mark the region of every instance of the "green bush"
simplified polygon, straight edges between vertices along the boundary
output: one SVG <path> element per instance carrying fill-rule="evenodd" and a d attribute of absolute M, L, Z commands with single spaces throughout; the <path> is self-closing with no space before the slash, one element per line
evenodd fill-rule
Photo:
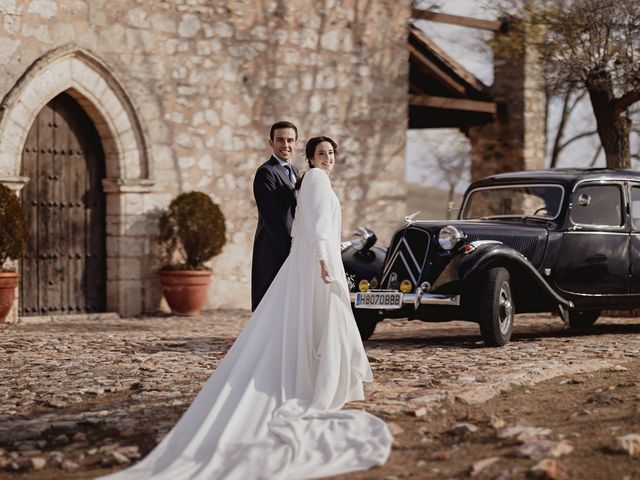
<path fill-rule="evenodd" d="M 18 197 L 6 186 L 0 184 L 0 271 L 14 271 L 14 268 L 5 268 L 4 265 L 7 260 L 15 260 L 19 259 L 26 245 L 28 236 L 27 216 L 23 207 Z"/>
<path fill-rule="evenodd" d="M 218 205 L 214 203 L 207 194 L 195 191 L 181 194 L 172 201 L 167 209 L 161 216 L 159 222 L 160 236 L 169 262 L 175 261 L 176 254 L 181 258 L 180 263 L 169 263 L 161 268 L 165 269 L 180 269 L 205 270 L 204 262 L 212 258 L 220 253 L 226 241 L 226 232 L 224 216 Z"/>

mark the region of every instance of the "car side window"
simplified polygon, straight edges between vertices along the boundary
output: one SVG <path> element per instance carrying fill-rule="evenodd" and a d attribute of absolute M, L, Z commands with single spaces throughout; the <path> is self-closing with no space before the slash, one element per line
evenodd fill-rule
<path fill-rule="evenodd" d="M 631 189 L 631 207 L 632 225 L 635 230 L 640 230 L 640 187 L 634 186 Z"/>
<path fill-rule="evenodd" d="M 616 185 L 586 185 L 577 189 L 573 195 L 571 215 L 571 220 L 576 224 L 603 226 L 619 226 L 623 225 L 622 207 L 623 203 L 622 191 L 620 187 Z"/>

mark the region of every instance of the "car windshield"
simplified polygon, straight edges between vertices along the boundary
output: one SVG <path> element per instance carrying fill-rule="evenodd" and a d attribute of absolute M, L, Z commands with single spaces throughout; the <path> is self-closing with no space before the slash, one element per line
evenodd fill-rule
<path fill-rule="evenodd" d="M 477 219 L 519 217 L 537 217 L 543 219 L 554 219 L 560 211 L 563 193 L 561 185 L 511 185 L 507 186 L 480 188 L 473 190 L 466 197 L 460 219 Z"/>

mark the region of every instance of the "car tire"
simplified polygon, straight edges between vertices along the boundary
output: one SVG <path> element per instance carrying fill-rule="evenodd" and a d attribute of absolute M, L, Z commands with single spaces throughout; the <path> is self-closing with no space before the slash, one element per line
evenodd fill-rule
<path fill-rule="evenodd" d="M 355 320 L 362 340 L 368 340 L 373 334 L 377 324 L 381 319 L 380 315 L 377 311 L 357 309 L 353 309 Z"/>
<path fill-rule="evenodd" d="M 573 329 L 587 329 L 593 326 L 599 317 L 601 312 L 600 310 L 573 310 L 569 312 L 569 326 Z"/>
<path fill-rule="evenodd" d="M 479 282 L 478 317 L 482 338 L 487 346 L 498 347 L 506 345 L 510 340 L 513 328 L 515 309 L 511 289 L 509 271 L 502 267 L 490 268 Z"/>

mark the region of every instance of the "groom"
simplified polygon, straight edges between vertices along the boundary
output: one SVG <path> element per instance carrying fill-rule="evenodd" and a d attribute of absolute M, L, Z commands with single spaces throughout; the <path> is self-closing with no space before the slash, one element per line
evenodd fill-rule
<path fill-rule="evenodd" d="M 269 144 L 273 152 L 270 159 L 261 165 L 256 172 L 253 185 L 253 190 L 259 216 L 254 241 L 252 267 L 252 311 L 255 310 L 289 253 L 291 245 L 291 227 L 296 206 L 294 189 L 298 174 L 298 170 L 290 164 L 297 145 L 298 135 L 297 127 L 292 122 L 280 121 L 271 126 Z"/>

